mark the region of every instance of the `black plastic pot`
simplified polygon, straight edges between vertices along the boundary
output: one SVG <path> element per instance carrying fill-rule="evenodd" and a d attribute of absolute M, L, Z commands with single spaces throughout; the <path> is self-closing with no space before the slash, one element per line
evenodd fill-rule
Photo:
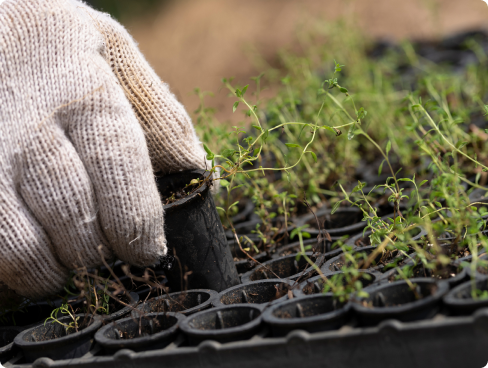
<path fill-rule="evenodd" d="M 399 281 L 388 284 L 377 286 L 372 286 L 363 290 L 369 293 L 368 298 L 353 298 L 353 307 L 357 315 L 359 324 L 363 326 L 373 326 L 384 320 L 391 319 L 396 319 L 403 322 L 414 321 L 433 317 L 439 311 L 441 298 L 446 294 L 449 289 L 447 282 L 436 282 L 429 278 L 419 278 L 410 280 L 415 286 L 415 294 L 410 288 L 409 284 L 405 281 Z M 421 298 L 416 300 L 416 292 Z"/>
<path fill-rule="evenodd" d="M 212 301 L 212 306 L 219 307 L 234 304 L 243 304 L 247 303 L 252 304 L 261 304 L 281 301 L 286 298 L 289 290 L 292 290 L 293 282 L 281 279 L 271 279 L 267 280 L 259 280 L 232 287 L 219 293 Z"/>
<path fill-rule="evenodd" d="M 322 275 L 318 275 L 307 280 L 301 283 L 293 289 L 294 296 L 299 298 L 302 297 L 315 294 L 319 294 L 323 291 L 325 282 Z M 377 278 L 375 274 L 365 271 L 361 270 L 359 275 L 358 281 L 361 281 L 363 288 L 367 287 L 375 282 Z M 335 275 L 340 275 L 344 272 L 340 271 L 324 275 L 324 277 L 329 278 L 333 277 Z M 341 283 L 345 284 L 347 280 L 343 278 Z"/>
<path fill-rule="evenodd" d="M 2 319 L 0 325 L 4 327 L 15 326 L 23 327 L 32 325 L 42 321 L 49 317 L 54 307 L 46 302 L 41 302 L 37 303 L 33 303 L 26 307 L 14 312 L 8 312 L 2 315 Z"/>
<path fill-rule="evenodd" d="M 250 220 L 250 218 L 253 213 L 255 207 L 253 202 L 249 199 L 250 200 L 246 200 L 246 202 L 241 211 L 239 211 L 236 215 L 231 218 L 232 224 L 236 224 Z"/>
<path fill-rule="evenodd" d="M 100 276 L 109 278 L 113 282 L 117 281 L 112 277 L 112 273 L 114 273 L 127 291 L 138 294 L 140 300 L 144 300 L 151 291 L 155 291 L 156 288 L 151 288 L 149 284 L 141 279 L 144 277 L 146 268 L 151 281 L 155 281 L 153 276 L 156 276 L 159 283 L 164 285 L 167 281 L 164 271 L 165 268 L 163 264 L 141 268 L 129 265 L 125 262 L 117 261 L 110 265 L 112 272 L 110 272 L 105 266 L 101 267 Z M 129 267 L 130 275 L 126 275 L 123 269 L 123 265 Z M 94 269 L 89 272 L 94 273 Z"/>
<path fill-rule="evenodd" d="M 107 323 L 124 317 L 132 312 L 136 307 L 139 301 L 139 295 L 133 292 L 129 292 L 130 297 L 126 297 L 122 295 L 116 297 L 126 304 L 123 304 L 116 300 L 110 297 L 109 308 L 109 314 L 98 313 L 97 315 L 101 318 L 104 323 Z M 84 305 L 85 301 L 84 299 L 79 301 L 69 302 L 76 314 L 85 311 Z"/>
<path fill-rule="evenodd" d="M 477 298 L 473 298 L 473 291 L 476 295 L 477 290 L 484 292 L 488 291 L 488 277 L 476 280 L 470 280 L 456 287 L 443 297 L 443 301 L 450 312 L 454 315 L 470 315 L 478 309 L 488 307 L 488 298 L 484 298 L 479 296 Z"/>
<path fill-rule="evenodd" d="M 297 226 L 302 226 L 306 224 L 311 225 L 305 231 L 316 237 L 319 233 L 319 229 L 317 229 L 317 222 L 315 216 L 317 217 L 321 227 L 323 227 L 322 230 L 326 230 L 331 236 L 337 236 L 357 233 L 368 224 L 362 220 L 364 216 L 361 210 L 355 207 L 341 207 L 333 214 L 331 214 L 332 210 L 328 208 L 319 210 L 316 214 L 309 214 L 301 217 L 296 220 Z"/>
<path fill-rule="evenodd" d="M 346 240 L 345 245 L 351 246 L 355 248 L 361 248 L 371 246 L 370 238 L 369 237 L 373 231 L 367 229 L 364 233 L 362 232 L 353 236 Z M 411 233 L 412 240 L 419 240 L 422 236 L 426 235 L 426 231 L 420 227 L 416 227 L 410 231 L 410 235 Z"/>
<path fill-rule="evenodd" d="M 139 294 L 132 292 L 130 292 L 130 298 L 127 298 L 126 302 L 127 306 L 115 300 L 111 304 L 112 308 L 115 308 L 115 311 L 107 315 L 100 315 L 105 323 L 117 320 L 124 317 L 132 312 L 136 307 L 139 301 Z M 118 298 L 121 299 L 120 295 Z"/>
<path fill-rule="evenodd" d="M 242 235 L 253 234 L 257 226 L 259 229 L 262 222 L 259 218 L 255 220 L 252 220 L 240 223 L 234 226 L 235 231 L 238 236 Z M 276 218 L 271 222 L 274 227 L 278 228 L 277 234 L 284 234 L 286 230 L 289 234 L 295 227 L 295 225 L 288 224 L 287 228 L 285 230 L 284 218 Z M 230 228 L 226 232 L 227 239 L 231 240 L 235 238 L 234 234 Z M 290 223 L 290 219 L 288 219 L 287 223 Z"/>
<path fill-rule="evenodd" d="M 157 288 L 151 288 L 147 283 L 139 282 L 141 281 L 136 281 L 130 277 L 128 276 L 123 276 L 118 278 L 120 282 L 125 288 L 128 291 L 134 293 L 138 295 L 139 300 L 145 300 L 147 296 L 151 293 L 152 289 L 154 292 Z"/>
<path fill-rule="evenodd" d="M 12 358 L 14 353 L 13 350 L 13 342 L 15 338 L 22 330 L 17 327 L 2 327 L 0 330 L 0 364 L 5 362 Z"/>
<path fill-rule="evenodd" d="M 241 276 L 242 283 L 246 283 L 253 281 L 278 278 L 291 280 L 304 279 L 312 275 L 316 272 L 313 267 L 308 264 L 304 257 L 301 257 L 297 262 L 296 258 L 296 254 L 291 255 L 271 260 L 263 263 L 262 266 L 258 267 L 253 270 L 249 271 Z M 325 258 L 319 254 L 314 254 L 311 252 L 306 252 L 306 255 L 319 267 L 323 263 Z"/>
<path fill-rule="evenodd" d="M 484 207 L 488 207 L 488 197 L 484 195 L 488 192 L 488 188 L 484 189 L 476 188 L 470 193 L 469 198 L 470 202 L 473 203 L 477 203 L 475 204 L 471 204 L 471 206 L 473 206 L 479 209 L 480 208 L 484 206 Z"/>
<path fill-rule="evenodd" d="M 328 258 L 336 256 L 343 252 L 341 248 L 331 249 L 332 244 L 336 241 L 340 239 L 340 237 L 332 237 L 332 242 L 327 240 L 319 244 L 316 237 L 312 237 L 311 239 L 307 239 L 303 241 L 304 247 L 308 246 L 312 246 L 313 249 L 322 253 Z M 298 253 L 301 249 L 299 240 L 296 242 L 292 243 L 285 246 L 278 247 L 272 257 L 274 259 L 289 255 Z"/>
<path fill-rule="evenodd" d="M 473 278 L 482 279 L 488 277 L 488 254 L 483 254 L 478 257 L 480 262 L 476 265 L 476 269 L 473 273 L 472 264 L 472 256 L 464 257 L 456 262 L 460 264 L 464 262 L 470 264 L 465 266 L 466 273 L 468 278 Z"/>
<path fill-rule="evenodd" d="M 248 258 L 244 252 L 242 252 L 239 246 L 235 240 L 229 240 L 228 242 L 231 253 L 234 258 L 234 262 L 237 270 L 239 274 L 244 273 L 254 268 L 258 264 L 252 260 L 253 259 Z M 270 259 L 266 252 L 262 252 L 258 254 L 253 254 L 251 251 L 249 254 L 258 262 L 262 263 Z M 244 248 L 252 248 L 252 244 L 250 244 L 246 239 L 241 240 L 241 246 Z M 254 236 L 248 236 L 251 240 L 255 241 L 255 245 L 259 243 L 259 239 Z"/>
<path fill-rule="evenodd" d="M 223 228 L 212 197 L 208 183 L 204 183 L 202 186 L 186 197 L 164 206 L 165 216 L 165 231 L 168 249 L 168 254 L 178 257 L 172 268 L 165 272 L 168 278 L 168 284 L 173 291 L 178 291 L 184 289 L 208 289 L 220 291 L 238 284 L 239 279 Z M 194 179 L 204 179 L 210 174 L 202 170 L 193 170 L 157 177 L 158 191 L 163 194 L 180 189 Z M 191 274 L 186 273 L 191 270 Z M 185 273 L 187 280 L 184 279 Z"/>
<path fill-rule="evenodd" d="M 30 363 L 41 357 L 46 357 L 54 360 L 65 359 L 71 359 L 83 356 L 90 350 L 94 334 L 102 326 L 102 320 L 88 315 L 78 314 L 74 316 L 79 318 L 78 322 L 82 328 L 77 332 L 73 329 L 66 330 L 64 326 L 56 322 L 48 321 L 44 326 L 44 322 L 41 324 L 24 331 L 15 337 L 14 344 L 22 350 L 26 362 Z M 69 316 L 57 318 L 59 322 L 66 324 L 73 322 L 73 319 Z"/>
<path fill-rule="evenodd" d="M 348 263 L 344 254 L 340 254 L 340 255 L 332 258 L 327 261 L 321 269 L 324 274 L 327 275 L 334 272 L 341 271 L 342 267 Z M 360 248 L 352 252 L 351 254 L 356 257 L 359 253 L 363 255 L 362 259 L 358 259 L 358 263 L 364 262 L 369 256 L 372 253 L 376 250 L 376 247 L 368 247 Z M 384 264 L 379 263 L 382 257 L 382 254 L 378 254 L 376 257 L 366 269 L 372 272 L 379 272 L 384 268 Z M 364 269 L 361 266 L 360 269 Z"/>
<path fill-rule="evenodd" d="M 216 291 L 205 289 L 195 289 L 197 290 L 192 290 L 167 294 L 151 299 L 144 303 L 137 306 L 136 310 L 132 312 L 132 316 L 140 316 L 140 312 L 147 313 L 177 312 L 186 315 L 190 315 L 212 307 L 212 299 L 218 295 Z"/>
<path fill-rule="evenodd" d="M 464 282 L 467 277 L 466 269 L 462 269 L 457 262 L 452 262 L 444 267 L 440 270 L 433 270 L 424 267 L 422 263 L 414 264 L 408 261 L 406 266 L 401 267 L 404 272 L 408 275 L 410 275 L 409 271 L 413 272 L 413 278 L 431 278 L 434 280 L 438 281 L 442 280 L 448 283 L 450 289 L 451 289 Z M 379 281 L 380 283 L 393 282 L 401 279 L 397 269 L 395 268 L 383 275 Z"/>
<path fill-rule="evenodd" d="M 316 332 L 334 330 L 343 326 L 350 318 L 351 307 L 349 303 L 341 303 L 333 298 L 332 292 L 324 294 L 306 296 L 302 298 L 288 300 L 282 303 L 273 306 L 267 309 L 263 313 L 263 321 L 270 326 L 273 336 L 285 336 L 291 331 L 298 329 L 310 332 Z"/>
<path fill-rule="evenodd" d="M 261 328 L 262 319 L 261 316 L 261 307 L 251 304 L 236 304 L 212 309 L 197 313 L 189 317 L 180 324 L 180 328 L 188 338 L 190 345 L 196 345 L 205 340 L 213 340 L 219 342 L 224 343 L 248 339 L 256 334 Z"/>
<path fill-rule="evenodd" d="M 150 313 L 141 318 L 137 318 L 129 317 L 103 327 L 95 335 L 95 339 L 97 343 L 101 345 L 105 353 L 112 354 L 122 349 L 129 349 L 136 352 L 162 349 L 174 341 L 177 335 L 179 325 L 186 317 L 179 313 Z"/>

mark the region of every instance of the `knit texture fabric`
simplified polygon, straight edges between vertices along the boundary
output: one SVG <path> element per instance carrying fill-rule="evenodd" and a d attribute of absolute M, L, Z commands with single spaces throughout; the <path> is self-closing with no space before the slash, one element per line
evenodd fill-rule
<path fill-rule="evenodd" d="M 154 170 L 168 173 L 180 170 L 210 167 L 205 160 L 205 154 L 186 111 L 152 70 L 125 29 L 106 14 L 100 13 L 75 0 L 5 0 L 0 5 L 0 282 L 24 296 L 38 298 L 57 292 L 66 283 L 69 270 L 80 266 L 92 267 L 102 264 L 100 251 L 107 260 L 114 254 L 122 260 L 138 266 L 155 264 L 166 251 L 162 206 L 154 179 Z"/>

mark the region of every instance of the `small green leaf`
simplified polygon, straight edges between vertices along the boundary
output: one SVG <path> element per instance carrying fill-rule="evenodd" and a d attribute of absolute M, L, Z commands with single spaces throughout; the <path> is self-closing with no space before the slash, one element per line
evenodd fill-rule
<path fill-rule="evenodd" d="M 252 127 L 260 131 L 262 131 L 262 128 L 260 126 L 256 125 L 252 125 Z"/>
<path fill-rule="evenodd" d="M 228 209 L 229 209 L 238 204 L 240 202 L 238 201 L 235 202 L 228 207 Z"/>
<path fill-rule="evenodd" d="M 367 111 L 362 107 L 358 110 L 357 115 L 358 119 L 364 119 L 366 117 L 367 113 Z"/>
<path fill-rule="evenodd" d="M 301 147 L 297 144 L 291 143 L 285 143 L 286 146 L 290 148 L 299 148 Z"/>
<path fill-rule="evenodd" d="M 220 210 L 224 212 L 226 212 L 224 208 L 216 206 L 216 209 Z"/>
<path fill-rule="evenodd" d="M 346 88 L 342 87 L 338 89 L 340 90 L 340 92 L 344 93 L 348 93 L 348 90 Z"/>
<path fill-rule="evenodd" d="M 354 187 L 352 191 L 353 193 L 358 192 L 362 190 L 366 184 L 366 182 L 361 182 L 359 181 L 358 185 L 355 187 Z"/>
<path fill-rule="evenodd" d="M 421 186 L 428 182 L 428 180 L 423 180 L 418 186 L 420 187 Z"/>
<path fill-rule="evenodd" d="M 198 185 L 199 183 L 199 179 L 192 179 L 189 185 Z"/>
<path fill-rule="evenodd" d="M 387 143 L 386 150 L 386 155 L 388 155 L 391 149 L 391 142 L 390 139 Z"/>
<path fill-rule="evenodd" d="M 316 164 L 318 160 L 316 154 L 314 152 L 310 152 L 310 153 L 312 156 L 315 162 Z"/>
<path fill-rule="evenodd" d="M 386 159 L 382 161 L 379 167 L 378 172 L 378 176 L 380 176 L 382 171 L 383 165 L 386 160 Z"/>
<path fill-rule="evenodd" d="M 239 188 L 244 186 L 244 184 L 239 184 L 241 185 L 234 186 L 231 190 L 231 191 Z"/>
<path fill-rule="evenodd" d="M 339 201 L 335 203 L 332 209 L 331 214 L 334 214 L 337 210 L 339 207 L 341 203 L 341 201 Z"/>
<path fill-rule="evenodd" d="M 243 88 L 241 92 L 241 96 L 245 96 L 243 95 L 245 94 L 247 90 L 249 85 L 247 85 L 244 87 Z"/>
<path fill-rule="evenodd" d="M 395 244 L 395 248 L 397 248 L 399 250 L 406 252 L 409 250 L 407 246 L 403 244 Z"/>
<path fill-rule="evenodd" d="M 212 152 L 204 142 L 203 144 L 204 148 L 207 154 L 212 154 Z"/>
<path fill-rule="evenodd" d="M 221 179 L 220 182 L 221 186 L 224 187 L 228 187 L 230 183 L 225 179 Z"/>
<path fill-rule="evenodd" d="M 236 101 L 233 105 L 233 112 L 235 112 L 239 104 L 239 101 Z"/>
<path fill-rule="evenodd" d="M 336 132 L 332 127 L 325 125 L 323 125 L 322 128 L 330 131 L 334 133 L 336 133 Z"/>

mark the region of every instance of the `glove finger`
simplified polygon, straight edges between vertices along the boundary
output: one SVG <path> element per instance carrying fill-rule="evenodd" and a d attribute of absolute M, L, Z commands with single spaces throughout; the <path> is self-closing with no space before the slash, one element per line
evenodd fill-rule
<path fill-rule="evenodd" d="M 206 154 L 197 136 L 190 117 L 182 105 L 170 91 L 168 85 L 161 81 L 139 50 L 136 44 L 124 27 L 105 14 L 97 13 L 97 27 L 104 37 L 107 50 L 107 60 L 123 88 L 129 100 L 144 131 L 151 159 L 155 170 L 167 173 L 179 170 L 211 168 L 211 162 L 205 160 Z"/>
<path fill-rule="evenodd" d="M 63 288 L 69 274 L 68 270 L 55 258 L 52 245 L 48 236 L 24 204 L 18 193 L 9 188 L 0 188 L 0 281 L 23 296 L 34 299 L 53 294 Z"/>
<path fill-rule="evenodd" d="M 212 169 L 211 161 L 206 160 L 206 154 L 193 126 L 191 119 L 183 106 L 170 91 L 168 85 L 161 81 L 139 50 L 135 42 L 123 26 L 106 14 L 97 12 L 85 6 L 85 11 L 90 14 L 97 29 L 104 37 L 106 49 L 104 55 L 129 100 L 138 120 L 144 131 L 146 141 L 154 170 L 164 173 L 170 173 L 174 171 L 201 168 Z M 212 192 L 218 192 L 218 181 L 214 181 Z M 214 172 L 213 179 L 217 179 L 220 175 Z"/>
<path fill-rule="evenodd" d="M 75 149 L 61 128 L 50 120 L 44 122 L 37 139 L 30 144 L 25 153 L 25 160 L 20 187 L 20 193 L 29 208 L 47 233 L 54 247 L 57 257 L 67 268 L 74 269 L 80 267 L 94 267 L 103 263 L 97 246 L 102 245 L 103 256 L 107 259 L 112 256 L 97 218 L 97 209 L 96 200 L 89 176 Z"/>
<path fill-rule="evenodd" d="M 100 220 L 105 234 L 114 252 L 120 259 L 139 266 L 155 264 L 166 251 L 166 241 L 164 235 L 162 204 L 156 186 L 144 134 L 130 105 L 115 77 L 101 55 L 93 55 L 96 66 L 82 71 L 86 85 L 104 86 L 76 107 L 71 119 L 69 131 L 70 137 L 91 179 L 98 200 Z"/>

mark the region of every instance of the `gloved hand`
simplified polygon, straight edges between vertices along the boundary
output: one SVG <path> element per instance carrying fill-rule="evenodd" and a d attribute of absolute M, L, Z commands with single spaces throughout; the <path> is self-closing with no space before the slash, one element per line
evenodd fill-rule
<path fill-rule="evenodd" d="M 153 175 L 157 171 L 168 173 L 180 170 L 210 167 L 205 161 L 205 153 L 196 135 L 188 114 L 150 67 L 125 29 L 107 15 L 98 12 L 75 0 L 0 0 L 0 281 L 23 296 L 37 298 L 57 292 L 65 284 L 70 269 L 82 266 L 92 267 L 102 264 L 97 247 L 101 244 L 104 257 L 109 258 L 113 255 L 134 265 L 145 266 L 156 263 L 166 252 L 162 206 Z"/>

